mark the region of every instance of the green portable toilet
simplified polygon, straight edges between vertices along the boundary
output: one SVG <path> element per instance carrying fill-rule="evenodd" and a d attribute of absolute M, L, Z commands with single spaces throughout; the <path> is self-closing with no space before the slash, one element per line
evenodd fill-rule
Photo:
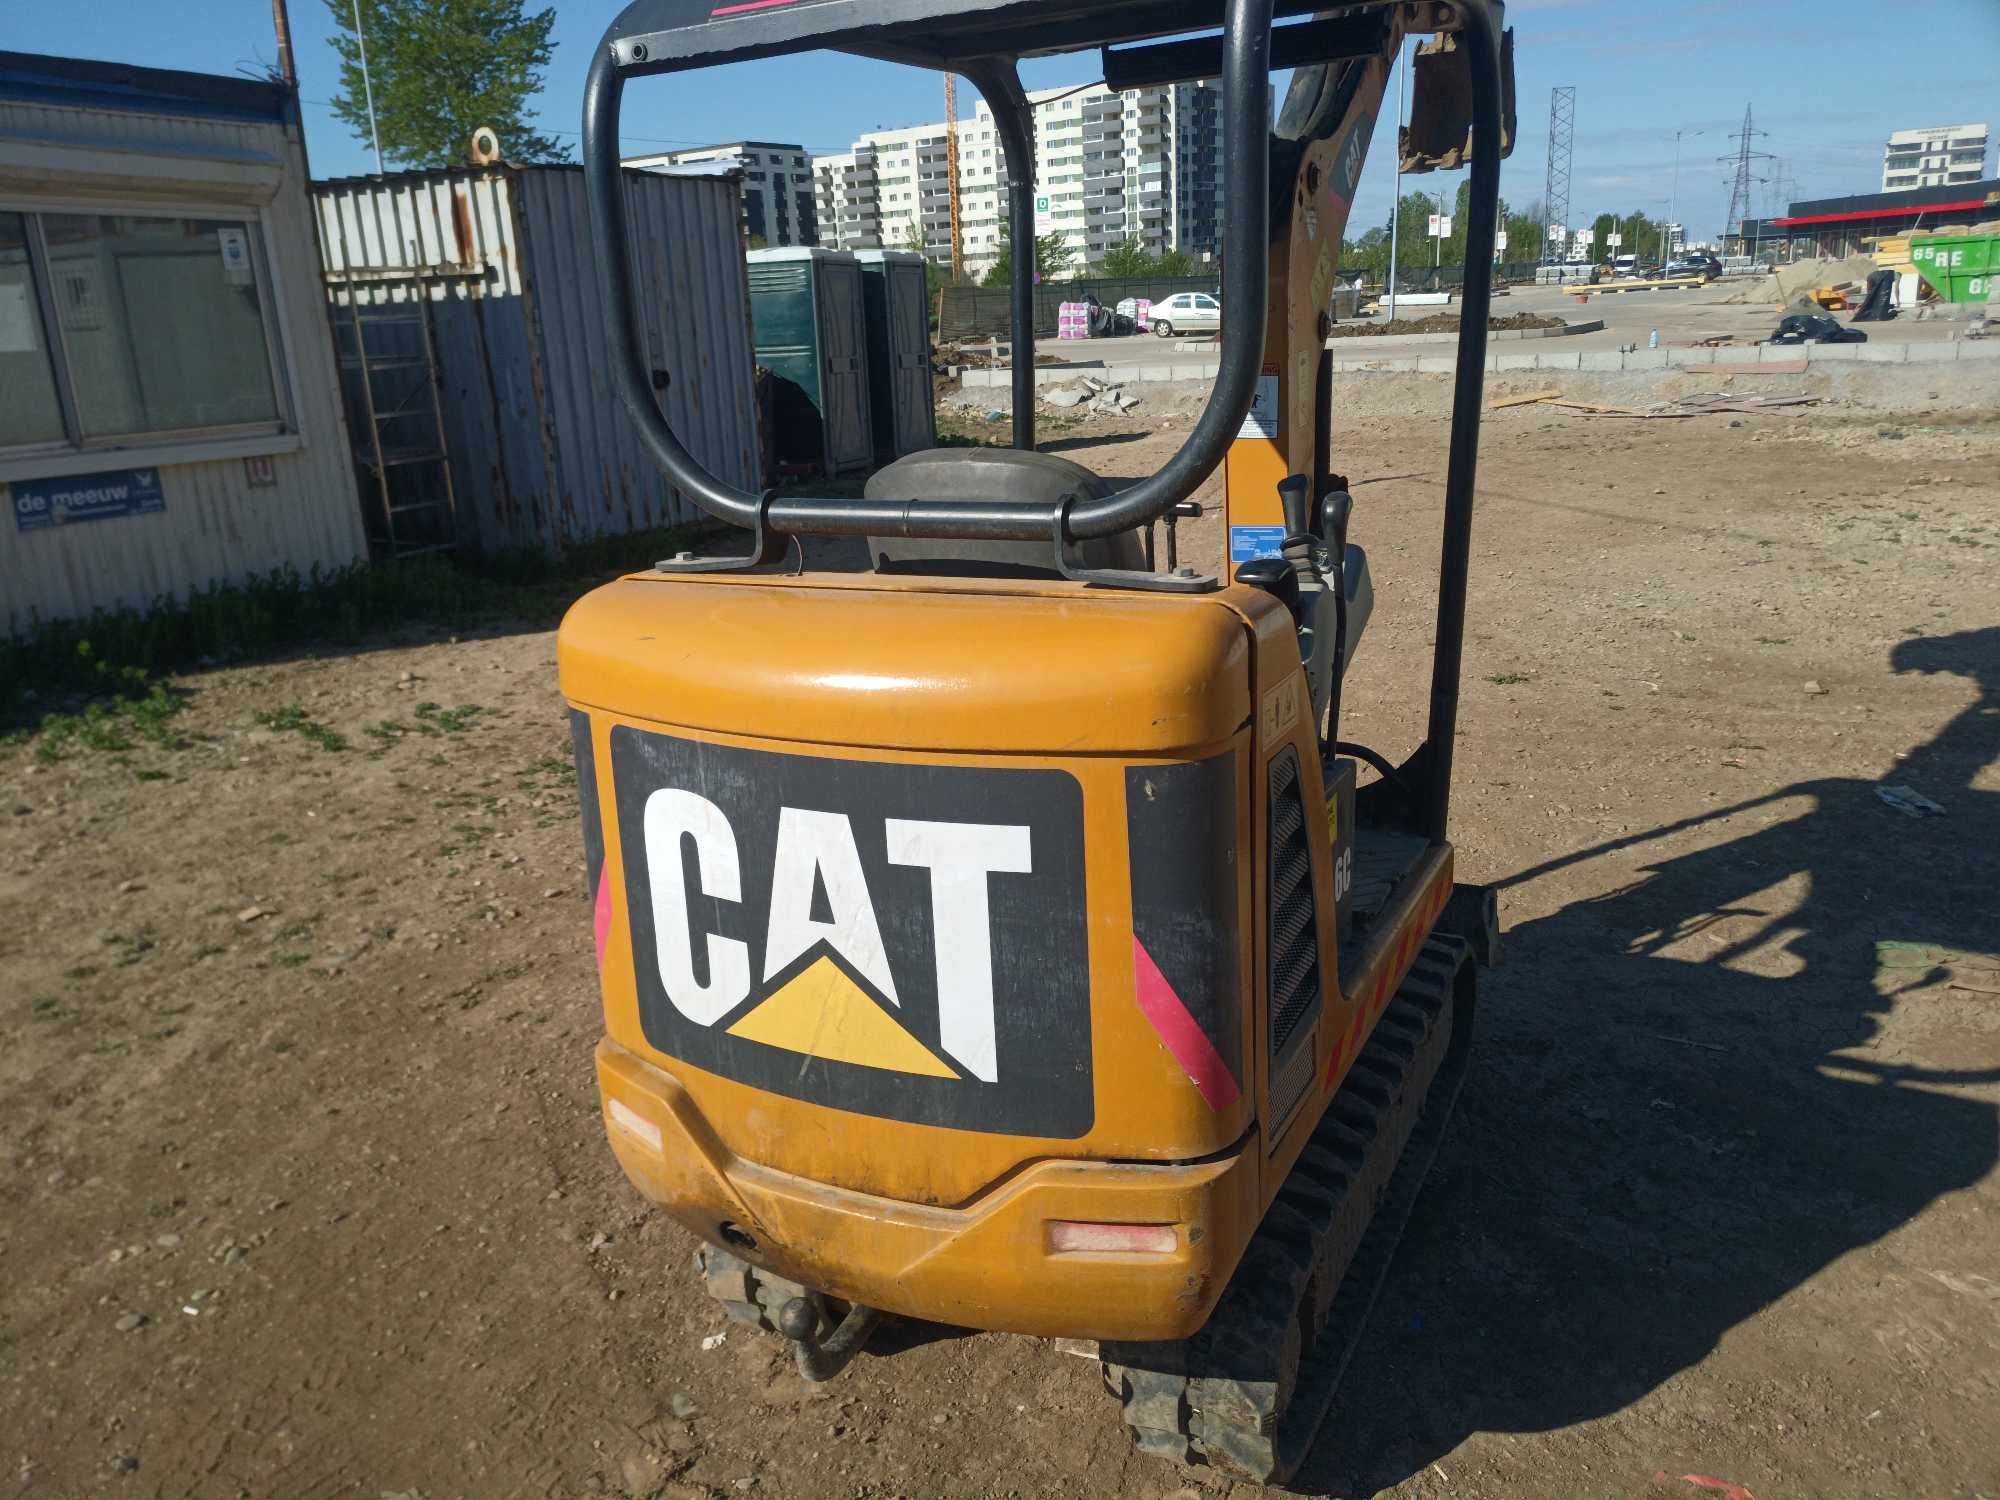
<path fill-rule="evenodd" d="M 929 328 L 929 291 L 925 257 L 917 252 L 875 249 L 852 252 L 861 267 L 866 302 L 869 382 L 875 457 L 878 464 L 937 446 Z"/>
<path fill-rule="evenodd" d="M 773 406 L 779 463 L 796 467 L 816 466 L 829 476 L 871 466 L 874 450 L 867 371 L 866 313 L 861 269 L 853 254 L 810 247 L 784 247 L 747 252 L 754 359 L 778 378 L 779 390 Z"/>

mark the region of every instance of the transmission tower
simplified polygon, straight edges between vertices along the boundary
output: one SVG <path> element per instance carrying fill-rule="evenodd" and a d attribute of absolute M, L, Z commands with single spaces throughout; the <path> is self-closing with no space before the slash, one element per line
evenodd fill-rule
<path fill-rule="evenodd" d="M 944 94 L 946 121 L 945 137 L 947 164 L 950 262 L 954 282 L 963 281 L 964 271 L 958 124 L 956 110 L 955 74 L 947 70 L 944 75 Z"/>
<path fill-rule="evenodd" d="M 1735 172 L 1729 208 L 1725 224 L 1725 234 L 1742 238 L 1742 222 L 1752 214 L 1752 183 L 1761 180 L 1753 176 L 1752 161 L 1776 160 L 1771 154 L 1753 149 L 1754 138 L 1768 134 L 1754 127 L 1751 106 L 1747 105 L 1741 130 L 1730 138 L 1739 142 L 1735 153 L 1717 159 L 1725 165 L 1734 164 Z"/>
<path fill-rule="evenodd" d="M 1566 239 L 1570 231 L 1569 208 L 1576 89 L 1572 86 L 1552 88 L 1542 228 L 1543 240 L 1537 259 L 1545 259 L 1550 255 L 1549 242 L 1551 228 L 1561 227 Z"/>

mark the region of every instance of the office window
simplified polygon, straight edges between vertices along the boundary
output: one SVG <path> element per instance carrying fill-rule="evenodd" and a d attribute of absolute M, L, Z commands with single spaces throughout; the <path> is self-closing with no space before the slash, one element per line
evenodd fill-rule
<path fill-rule="evenodd" d="M 259 426 L 275 429 L 282 423 L 256 227 L 252 223 L 156 215 L 0 212 L 0 447 L 64 444 L 78 449 L 94 442 Z"/>
<path fill-rule="evenodd" d="M 0 447 L 61 441 L 65 433 L 53 362 L 47 345 L 28 249 L 26 215 L 0 211 L 0 392 Z"/>

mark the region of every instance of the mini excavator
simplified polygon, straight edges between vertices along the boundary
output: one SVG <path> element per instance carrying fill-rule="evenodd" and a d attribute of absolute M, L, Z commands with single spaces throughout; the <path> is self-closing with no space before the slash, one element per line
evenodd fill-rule
<path fill-rule="evenodd" d="M 585 91 L 584 165 L 614 385 L 649 454 L 681 494 L 733 529 L 718 555 L 678 555 L 589 593 L 565 617 L 558 658 L 574 736 L 606 1027 L 595 1057 L 609 1142 L 634 1186 L 700 1239 L 699 1274 L 730 1316 L 788 1338 L 807 1379 L 837 1373 L 889 1315 L 1094 1344 L 1140 1450 L 1281 1483 L 1311 1447 L 1451 1112 L 1470 1051 L 1477 968 L 1499 959 L 1492 892 L 1457 880 L 1447 833 L 1499 171 L 1513 133 L 1511 40 L 1495 0 L 1402 0 L 1319 8 L 1294 0 L 633 0 L 598 47 Z M 1161 470 L 1123 487 L 1035 446 L 1033 285 L 1013 281 L 1012 448 L 924 450 L 879 468 L 858 497 L 740 490 L 704 469 L 662 415 L 637 306 L 619 152 L 620 95 L 630 78 L 821 48 L 964 74 L 990 102 L 1004 146 L 1014 265 L 1034 264 L 1034 127 L 1017 60 L 1090 47 L 1114 90 L 1216 78 L 1225 115 L 1219 368 L 1204 412 Z M 1341 738 L 1342 682 L 1374 598 L 1345 480 L 1334 472 L 1328 304 L 1355 187 L 1395 60 L 1415 35 L 1413 117 L 1398 139 L 1404 171 L 1470 166 L 1471 202 L 1425 739 L 1401 761 Z M 1227 572 L 1152 566 L 1152 528 L 1223 468 Z M 806 567 L 806 540 L 843 537 L 854 564 Z M 1293 70 L 1275 123 L 1268 76 Z"/>

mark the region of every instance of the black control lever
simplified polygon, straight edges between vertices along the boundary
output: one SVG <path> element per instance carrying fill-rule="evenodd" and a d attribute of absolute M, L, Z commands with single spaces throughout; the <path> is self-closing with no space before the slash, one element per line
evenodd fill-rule
<path fill-rule="evenodd" d="M 1324 746 L 1332 746 L 1338 741 L 1339 725 L 1348 634 L 1348 606 L 1346 580 L 1347 535 L 1354 500 L 1344 485 L 1321 498 L 1323 533 L 1330 544 L 1335 600 L 1335 636 Z"/>
<path fill-rule="evenodd" d="M 1204 514 L 1202 503 L 1195 501 L 1181 501 L 1169 508 L 1165 515 L 1167 572 L 1171 573 L 1178 569 L 1177 520 L 1181 518 L 1199 518 Z"/>

